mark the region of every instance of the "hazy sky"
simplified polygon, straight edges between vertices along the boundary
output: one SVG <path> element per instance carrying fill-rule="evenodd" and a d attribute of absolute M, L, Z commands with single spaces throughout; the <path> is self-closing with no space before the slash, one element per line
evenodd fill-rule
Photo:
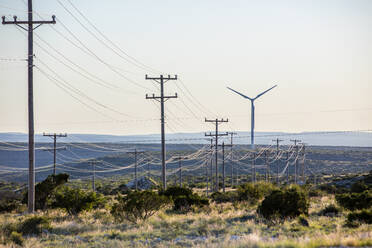
<path fill-rule="evenodd" d="M 118 134 L 135 134 L 158 133 L 160 129 L 159 116 L 159 103 L 152 100 L 145 100 L 145 93 L 159 95 L 158 85 L 144 79 L 146 73 L 156 77 L 161 72 L 178 76 L 181 81 L 168 81 L 165 87 L 166 94 L 171 95 L 177 92 L 180 98 L 166 101 L 168 132 L 195 132 L 213 129 L 213 125 L 204 122 L 204 118 L 229 118 L 230 122 L 220 127 L 225 130 L 245 131 L 250 129 L 250 102 L 227 90 L 226 85 L 253 97 L 277 83 L 276 88 L 256 102 L 256 131 L 301 131 L 356 130 L 372 129 L 372 0 L 262 0 L 258 1 L 218 0 L 113 0 L 105 1 L 91 0 L 34 0 L 35 19 L 49 19 L 52 14 L 57 15 L 57 24 L 40 26 L 35 32 L 35 128 L 38 133 L 51 132 Z M 27 132 L 27 69 L 25 61 L 9 61 L 8 59 L 25 59 L 27 52 L 27 37 L 25 32 L 12 25 L 0 25 L 0 132 Z M 27 18 L 26 5 L 22 0 L 0 0 L 0 14 L 11 18 L 14 14 L 21 20 Z M 70 5 L 69 1 L 73 3 L 98 29 L 125 52 L 142 63 L 157 71 L 145 70 L 126 61 L 127 57 L 120 51 L 113 52 L 106 47 L 111 45 Z M 76 18 L 107 45 L 102 44 L 88 32 L 65 10 L 64 5 Z M 61 79 L 57 82 L 49 80 L 44 74 Z"/>

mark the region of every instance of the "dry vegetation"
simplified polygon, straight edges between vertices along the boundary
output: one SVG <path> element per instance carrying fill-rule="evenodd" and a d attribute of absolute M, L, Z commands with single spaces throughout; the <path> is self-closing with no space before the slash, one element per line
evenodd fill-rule
<path fill-rule="evenodd" d="M 301 224 L 298 218 L 286 221 L 281 224 L 269 225 L 256 214 L 256 206 L 243 203 L 228 203 L 218 204 L 212 203 L 209 207 L 197 208 L 190 212 L 185 214 L 176 213 L 169 208 L 163 209 L 158 212 L 147 221 L 136 224 L 128 222 L 116 223 L 108 209 L 99 209 L 88 212 L 84 212 L 74 217 L 69 216 L 61 210 L 49 210 L 35 214 L 48 217 L 51 221 L 51 228 L 44 231 L 39 237 L 33 236 L 25 237 L 24 247 L 152 247 L 307 247 L 330 246 L 372 246 L 372 232 L 371 225 L 363 224 L 356 228 L 345 227 L 345 214 L 329 217 L 318 215 L 319 211 L 335 201 L 332 195 L 312 198 L 308 219 L 309 226 Z M 28 216 L 20 214 L 1 214 L 0 223 L 2 230 L 11 223 L 18 223 Z M 13 243 L 9 243 L 3 247 L 18 247 Z M 5 237 L 1 235 L 0 241 L 4 241 Z"/>

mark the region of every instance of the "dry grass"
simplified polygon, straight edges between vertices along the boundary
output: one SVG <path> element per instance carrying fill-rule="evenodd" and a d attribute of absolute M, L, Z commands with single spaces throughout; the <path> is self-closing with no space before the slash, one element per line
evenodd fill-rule
<path fill-rule="evenodd" d="M 70 217 L 60 210 L 47 211 L 37 214 L 49 217 L 52 221 L 52 229 L 39 237 L 26 237 L 25 247 L 150 247 L 276 247 L 308 247 L 331 246 L 372 246 L 372 230 L 371 225 L 363 225 L 354 229 L 344 227 L 345 218 L 341 216 L 337 217 L 326 217 L 317 215 L 320 209 L 333 202 L 334 198 L 330 196 L 319 198 L 312 198 L 309 220 L 309 227 L 302 226 L 297 220 L 287 221 L 280 225 L 274 226 L 269 226 L 264 223 L 255 212 L 255 206 L 249 206 L 242 204 L 235 205 L 228 203 L 217 205 L 213 204 L 208 208 L 200 209 L 188 214 L 180 214 L 174 213 L 168 209 L 164 209 L 152 217 L 147 222 L 134 225 L 128 222 L 120 223 L 115 223 L 108 210 L 97 210 L 87 213 L 83 213 L 76 217 Z M 21 221 L 27 216 L 12 214 L 2 214 L 0 218 L 1 229 L 7 224 Z M 17 247 L 8 243 L 5 247 Z M 1 237 L 0 241 L 4 241 L 5 237 Z"/>

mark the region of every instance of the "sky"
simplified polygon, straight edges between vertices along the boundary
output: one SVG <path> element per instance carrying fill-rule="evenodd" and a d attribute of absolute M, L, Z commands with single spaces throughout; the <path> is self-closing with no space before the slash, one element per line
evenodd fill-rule
<path fill-rule="evenodd" d="M 57 25 L 43 25 L 35 30 L 34 45 L 35 63 L 34 72 L 35 128 L 36 133 L 47 132 L 113 134 L 122 135 L 160 133 L 160 104 L 153 100 L 145 100 L 145 94 L 159 95 L 159 83 L 145 79 L 145 73 L 155 78 L 162 74 L 178 75 L 178 80 L 165 83 L 165 95 L 179 94 L 177 99 L 170 99 L 165 103 L 167 124 L 166 129 L 169 133 L 194 132 L 213 130 L 214 125 L 204 122 L 204 118 L 212 119 L 219 118 L 229 119 L 228 123 L 221 124 L 220 129 L 228 131 L 250 131 L 250 102 L 228 90 L 227 86 L 253 97 L 274 85 L 279 85 L 256 101 L 256 131 L 278 131 L 289 132 L 367 130 L 372 129 L 372 14 L 372 0 L 262 0 L 258 1 L 238 0 L 134 0 L 112 0 L 108 1 L 88 0 L 34 0 L 34 18 L 38 20 L 50 20 L 53 14 L 57 17 Z M 24 60 L 27 54 L 27 33 L 14 25 L 0 25 L 0 132 L 27 132 L 27 64 Z M 27 19 L 27 7 L 23 0 L 0 0 L 0 14 L 10 20 L 14 14 L 21 20 Z"/>

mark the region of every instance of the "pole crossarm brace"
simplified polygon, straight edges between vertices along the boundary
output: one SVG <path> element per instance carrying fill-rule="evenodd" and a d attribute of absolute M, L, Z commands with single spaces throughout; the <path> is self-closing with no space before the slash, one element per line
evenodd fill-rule
<path fill-rule="evenodd" d="M 4 16 L 2 16 L 2 23 L 3 25 L 7 25 L 11 24 L 16 25 L 25 30 L 25 31 L 29 31 L 27 29 L 20 25 L 29 24 L 38 24 L 37 26 L 32 29 L 33 30 L 37 29 L 39 27 L 44 24 L 56 24 L 56 16 L 54 15 L 52 15 L 52 21 L 31 21 L 33 22 L 27 21 L 19 21 L 17 20 L 17 16 L 13 16 L 13 21 L 6 21 L 6 17 Z"/>
<path fill-rule="evenodd" d="M 175 95 L 171 96 L 164 96 L 164 83 L 170 80 L 177 80 L 177 75 L 173 76 L 172 78 L 169 74 L 168 76 L 160 75 L 160 77 L 149 77 L 148 75 L 144 75 L 146 80 L 151 80 L 155 81 L 160 84 L 160 96 L 155 96 L 155 94 L 152 94 L 152 96 L 148 96 L 148 94 L 146 94 L 146 99 L 152 99 L 157 101 L 160 102 L 161 106 L 161 136 L 162 158 L 162 177 L 163 189 L 165 190 L 167 186 L 166 187 L 167 182 L 166 177 L 166 166 L 165 135 L 165 108 L 164 103 L 168 100 L 172 98 L 178 98 L 178 96 L 176 92 Z"/>

